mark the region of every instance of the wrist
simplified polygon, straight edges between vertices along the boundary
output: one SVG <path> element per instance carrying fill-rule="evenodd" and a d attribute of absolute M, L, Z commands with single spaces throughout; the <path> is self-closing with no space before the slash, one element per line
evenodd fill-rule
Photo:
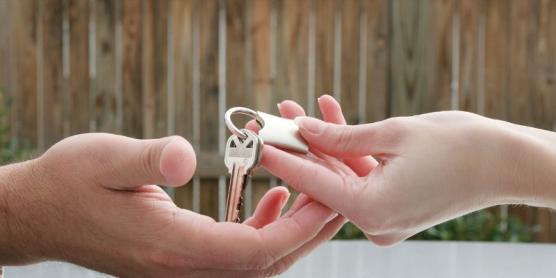
<path fill-rule="evenodd" d="M 500 201 L 501 204 L 522 204 L 541 207 L 547 207 L 556 208 L 556 134 L 552 132 L 518 125 L 505 122 L 499 122 L 500 129 L 503 129 L 499 137 L 503 150 L 497 155 L 498 163 L 492 165 L 502 165 L 501 170 L 497 175 L 498 185 L 503 188 L 504 192 Z"/>
<path fill-rule="evenodd" d="M 26 214 L 24 210 L 28 208 L 25 199 L 26 192 L 32 187 L 33 168 L 34 160 L 8 165 L 0 167 L 0 264 L 23 264 L 32 262 L 38 260 L 37 254 L 32 251 L 37 245 L 35 238 L 30 236 L 32 232 L 24 227 L 30 226 L 28 222 L 22 219 L 21 216 Z"/>

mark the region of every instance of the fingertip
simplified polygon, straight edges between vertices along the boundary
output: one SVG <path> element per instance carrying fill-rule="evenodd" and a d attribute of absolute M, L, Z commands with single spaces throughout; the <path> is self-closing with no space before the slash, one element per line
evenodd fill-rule
<path fill-rule="evenodd" d="M 285 118 L 292 119 L 298 116 L 302 116 L 306 115 L 304 110 L 299 104 L 294 101 L 290 100 L 286 100 L 282 102 L 278 106 L 281 116 Z"/>
<path fill-rule="evenodd" d="M 258 133 L 259 132 L 261 128 L 258 123 L 254 120 L 250 120 L 244 127 L 256 133 Z"/>
<path fill-rule="evenodd" d="M 196 168 L 196 156 L 193 148 L 189 142 L 180 136 L 172 136 L 167 144 L 162 149 L 160 161 L 160 171 L 166 180 L 166 185 L 175 186 L 179 186 L 185 184 L 193 175 Z"/>

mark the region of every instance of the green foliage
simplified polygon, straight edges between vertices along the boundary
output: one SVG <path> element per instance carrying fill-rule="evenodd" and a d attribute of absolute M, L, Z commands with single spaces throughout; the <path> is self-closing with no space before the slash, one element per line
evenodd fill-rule
<path fill-rule="evenodd" d="M 452 220 L 438 225 L 422 232 L 412 237 L 411 239 L 424 240 L 441 240 L 464 241 L 499 241 L 528 242 L 532 241 L 535 234 L 540 230 L 538 226 L 529 227 L 522 222 L 519 218 L 512 216 L 501 218 L 494 213 L 489 209 L 485 209 Z M 348 222 L 336 236 L 335 239 L 364 239 L 365 235 L 357 228 L 352 224 Z"/>

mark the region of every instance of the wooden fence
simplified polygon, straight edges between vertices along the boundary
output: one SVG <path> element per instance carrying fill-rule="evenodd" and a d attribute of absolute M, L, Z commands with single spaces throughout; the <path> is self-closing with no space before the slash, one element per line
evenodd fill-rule
<path fill-rule="evenodd" d="M 176 190 L 174 199 L 181 206 L 216 217 L 223 213 L 226 183 L 222 156 L 226 132 L 222 118 L 227 107 L 244 106 L 273 113 L 277 112 L 276 103 L 285 99 L 293 99 L 304 105 L 309 115 L 318 116 L 315 97 L 323 93 L 329 93 L 340 99 L 349 123 L 370 122 L 397 115 L 409 115 L 438 110 L 459 109 L 551 130 L 556 129 L 556 0 L 250 0 L 160 0 L 0 0 L 0 85 L 10 100 L 11 143 L 15 148 L 27 145 L 42 151 L 66 136 L 84 132 L 112 132 L 145 139 L 179 133 L 193 143 L 198 155 L 199 169 L 192 184 Z M 547 209 L 503 208 L 502 213 L 518 214 L 529 224 L 539 223 L 543 228 L 537 239 L 542 241 L 556 240 L 556 217 Z M 280 182 L 260 172 L 247 189 L 247 214 L 268 187 Z"/>

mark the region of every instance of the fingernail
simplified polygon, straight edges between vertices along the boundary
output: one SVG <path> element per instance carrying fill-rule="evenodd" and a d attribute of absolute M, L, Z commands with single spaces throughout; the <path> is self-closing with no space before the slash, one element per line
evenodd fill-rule
<path fill-rule="evenodd" d="M 302 129 L 314 135 L 319 135 L 321 132 L 323 128 L 323 122 L 317 119 L 309 117 L 296 117 L 294 120 L 297 125 Z"/>

